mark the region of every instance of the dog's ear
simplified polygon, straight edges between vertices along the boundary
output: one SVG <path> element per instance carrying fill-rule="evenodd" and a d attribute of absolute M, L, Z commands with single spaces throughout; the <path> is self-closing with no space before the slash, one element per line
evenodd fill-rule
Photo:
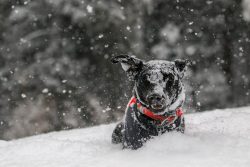
<path fill-rule="evenodd" d="M 181 78 L 183 78 L 186 71 L 187 70 L 187 66 L 190 65 L 191 65 L 191 61 L 189 60 L 184 60 L 178 59 L 174 61 L 174 63 L 179 73 Z"/>
<path fill-rule="evenodd" d="M 139 71 L 140 72 L 142 68 L 144 63 L 143 62 L 143 61 L 139 59 L 134 56 L 124 55 L 118 55 L 120 56 L 116 56 L 112 58 L 111 57 L 111 62 L 114 63 L 121 63 L 121 65 L 123 69 L 127 74 L 130 80 L 133 80 L 138 73 L 139 75 Z"/>

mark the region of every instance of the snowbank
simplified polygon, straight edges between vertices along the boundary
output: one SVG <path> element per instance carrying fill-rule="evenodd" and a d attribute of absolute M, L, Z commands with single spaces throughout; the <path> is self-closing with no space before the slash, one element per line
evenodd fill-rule
<path fill-rule="evenodd" d="M 186 114 L 186 125 L 187 129 L 185 134 L 173 133 L 167 133 L 150 141 L 142 148 L 136 151 L 128 150 L 122 150 L 120 145 L 112 145 L 110 136 L 115 124 L 98 126 L 90 128 L 50 133 L 8 142 L 4 141 L 0 141 L 0 167 L 79 167 L 130 167 L 134 166 L 139 167 L 165 166 L 180 167 L 203 167 L 207 166 L 212 167 L 250 167 L 250 107 L 243 108 L 220 110 L 216 110 L 209 112 L 190 114 Z"/>

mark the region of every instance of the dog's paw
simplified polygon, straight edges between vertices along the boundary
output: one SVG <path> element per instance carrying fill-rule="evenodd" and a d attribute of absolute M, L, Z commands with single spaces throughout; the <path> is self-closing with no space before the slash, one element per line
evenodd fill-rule
<path fill-rule="evenodd" d="M 124 125 L 121 121 L 119 124 L 117 124 L 112 134 L 112 142 L 113 144 L 117 144 L 122 143 L 123 139 L 123 135 Z"/>

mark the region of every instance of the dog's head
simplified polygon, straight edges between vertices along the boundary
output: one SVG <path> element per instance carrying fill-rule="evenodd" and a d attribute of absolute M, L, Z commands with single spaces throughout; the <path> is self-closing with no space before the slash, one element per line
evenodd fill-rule
<path fill-rule="evenodd" d="M 160 60 L 154 60 L 145 62 L 133 56 L 123 55 L 112 58 L 112 63 L 121 63 L 123 70 L 125 70 L 130 80 L 134 81 L 135 85 L 134 90 L 136 95 L 140 102 L 148 107 L 152 111 L 159 114 L 168 111 L 175 110 L 176 108 L 181 106 L 185 99 L 184 90 L 182 82 L 188 61 L 186 60 L 176 60 L 172 62 L 168 61 Z"/>

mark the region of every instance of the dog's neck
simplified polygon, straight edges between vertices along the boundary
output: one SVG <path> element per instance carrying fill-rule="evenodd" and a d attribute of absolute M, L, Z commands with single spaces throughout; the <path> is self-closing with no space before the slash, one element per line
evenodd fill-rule
<path fill-rule="evenodd" d="M 170 124 L 174 122 L 177 118 L 182 117 L 183 113 L 182 109 L 180 108 L 178 108 L 172 112 L 166 115 L 167 114 L 161 115 L 157 114 L 151 111 L 146 107 L 142 105 L 138 99 L 134 96 L 133 96 L 129 102 L 127 107 L 127 111 L 130 107 L 131 109 L 135 108 L 142 114 L 160 123 L 159 124 L 159 125 L 168 124 Z"/>
<path fill-rule="evenodd" d="M 181 91 L 174 102 L 167 108 L 163 111 L 156 114 L 154 115 L 164 115 L 168 113 L 174 112 L 175 111 L 179 108 L 181 108 L 185 100 L 185 91 L 183 87 Z M 148 109 L 150 108 L 149 105 L 144 102 L 141 99 L 138 93 L 138 91 L 136 85 L 135 85 L 133 90 L 134 92 L 134 96 L 140 103 L 140 104 Z"/>

